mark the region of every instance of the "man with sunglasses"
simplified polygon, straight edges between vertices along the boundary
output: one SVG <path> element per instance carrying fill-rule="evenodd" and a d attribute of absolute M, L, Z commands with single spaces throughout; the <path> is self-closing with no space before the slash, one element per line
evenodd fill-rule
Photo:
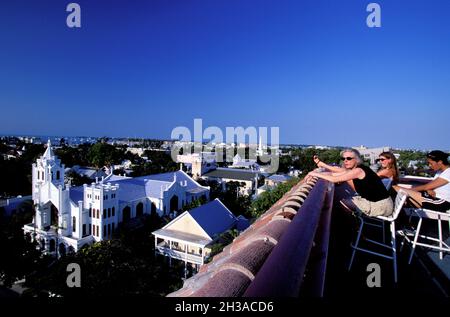
<path fill-rule="evenodd" d="M 347 182 L 352 181 L 357 195 L 350 198 L 340 201 L 346 208 L 354 211 L 358 210 L 369 216 L 388 216 L 392 214 L 393 210 L 393 202 L 389 194 L 378 175 L 367 166 L 363 164 L 363 162 L 358 151 L 354 149 L 346 149 L 341 152 L 341 157 L 343 161 L 343 167 L 338 169 L 330 169 L 332 173 L 311 172 L 306 176 L 306 180 L 312 177 L 317 177 L 335 183 Z"/>

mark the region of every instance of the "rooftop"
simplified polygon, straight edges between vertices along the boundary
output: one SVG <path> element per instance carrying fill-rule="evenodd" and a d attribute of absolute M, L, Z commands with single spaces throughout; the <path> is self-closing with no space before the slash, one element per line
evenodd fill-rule
<path fill-rule="evenodd" d="M 406 264 L 409 253 L 408 245 L 398 253 L 398 264 L 399 280 L 396 285 L 393 280 L 392 263 L 382 258 L 362 253 L 358 253 L 351 271 L 346 270 L 351 253 L 350 243 L 355 237 L 355 218 L 341 209 L 339 202 L 347 190 L 345 185 L 336 186 L 321 180 L 305 184 L 297 184 L 245 231 L 239 236 L 209 263 L 201 267 L 198 274 L 185 281 L 182 288 L 168 295 L 172 297 L 261 297 L 283 297 L 314 296 L 333 298 L 345 296 L 370 298 L 374 296 L 395 297 L 408 295 L 418 299 L 423 296 L 444 297 L 449 295 L 450 255 L 440 261 L 436 252 L 417 250 L 416 255 L 411 265 Z M 368 276 L 367 267 L 369 263 L 378 263 L 382 271 L 382 288 L 369 288 L 366 281 Z M 406 221 L 399 216 L 398 222 Z"/>
<path fill-rule="evenodd" d="M 246 170 L 227 168 L 218 168 L 216 169 L 204 174 L 203 176 L 208 177 L 221 178 L 238 180 L 247 181 L 253 181 L 255 178 L 259 173 L 257 172 Z"/>
<path fill-rule="evenodd" d="M 206 187 L 203 187 L 182 171 L 176 171 L 167 173 L 155 174 L 133 178 L 112 176 L 110 179 L 106 180 L 104 184 L 111 183 L 111 185 L 115 185 L 119 184 L 120 188 L 120 192 L 119 199 L 122 201 L 130 201 L 146 197 L 153 197 L 157 198 L 161 197 L 161 192 L 171 185 L 175 180 L 184 184 L 186 184 L 186 191 L 190 193 L 196 193 L 210 190 Z M 79 186 L 70 188 L 70 197 L 73 202 L 76 203 L 83 198 L 83 186 Z"/>
<path fill-rule="evenodd" d="M 215 237 L 233 227 L 238 220 L 224 204 L 217 198 L 212 201 L 191 210 L 186 211 L 170 222 L 161 229 L 157 230 L 152 234 L 183 241 L 187 241 L 201 246 L 205 246 L 215 239 Z M 204 232 L 209 239 L 204 237 L 195 235 L 178 230 L 172 230 L 173 225 L 185 217 L 191 217 L 193 221 L 195 221 Z"/>

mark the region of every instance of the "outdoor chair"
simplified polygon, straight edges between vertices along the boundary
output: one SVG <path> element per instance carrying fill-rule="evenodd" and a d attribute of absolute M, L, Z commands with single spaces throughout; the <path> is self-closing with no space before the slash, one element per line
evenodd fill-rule
<path fill-rule="evenodd" d="M 393 261 L 394 275 L 394 281 L 397 282 L 397 260 L 396 235 L 395 222 L 407 198 L 407 192 L 400 190 L 397 194 L 395 201 L 394 210 L 392 214 L 388 217 L 382 216 L 377 216 L 371 217 L 367 216 L 360 211 L 356 210 L 358 213 L 358 218 L 360 223 L 355 243 L 351 245 L 353 250 L 348 268 L 349 272 L 352 266 L 356 251 L 360 251 L 385 258 L 389 259 Z M 361 247 L 359 245 L 363 233 L 364 225 L 380 228 L 382 232 L 383 242 L 381 242 L 371 239 L 363 238 L 364 241 L 389 249 L 391 254 L 387 254 L 381 253 Z M 389 245 L 385 243 L 384 222 L 389 223 L 391 240 Z"/>
<path fill-rule="evenodd" d="M 412 245 L 412 246 L 408 262 L 410 265 L 416 246 L 421 246 L 433 249 L 439 251 L 439 256 L 442 261 L 443 257 L 443 252 L 450 252 L 450 246 L 443 241 L 442 228 L 442 221 L 446 221 L 450 224 L 450 211 L 445 212 L 441 212 L 420 208 L 405 208 L 406 213 L 410 216 L 410 222 L 412 217 L 418 217 L 419 219 L 415 230 L 409 230 L 405 229 L 402 233 L 404 237 L 404 241 L 402 243 L 402 247 L 405 240 Z M 437 221 L 438 229 L 438 236 L 437 238 L 429 236 L 426 234 L 421 234 L 422 225 L 423 219 L 429 219 Z"/>

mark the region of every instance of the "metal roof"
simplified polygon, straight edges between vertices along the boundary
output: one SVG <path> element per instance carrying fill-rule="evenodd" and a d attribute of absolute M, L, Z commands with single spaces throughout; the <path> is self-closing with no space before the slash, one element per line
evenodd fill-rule
<path fill-rule="evenodd" d="M 247 181 L 252 181 L 256 178 L 255 177 L 260 173 L 252 171 L 235 169 L 229 168 L 218 168 L 216 169 L 204 174 L 203 176 L 208 177 L 218 178 L 222 178 Z"/>

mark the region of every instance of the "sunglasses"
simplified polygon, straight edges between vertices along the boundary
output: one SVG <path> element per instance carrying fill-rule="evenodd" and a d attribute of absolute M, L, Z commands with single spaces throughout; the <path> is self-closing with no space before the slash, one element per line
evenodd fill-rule
<path fill-rule="evenodd" d="M 378 161 L 384 161 L 388 159 L 385 158 L 379 158 Z"/>
<path fill-rule="evenodd" d="M 354 159 L 354 157 L 342 157 L 342 160 L 345 161 L 350 161 Z"/>

